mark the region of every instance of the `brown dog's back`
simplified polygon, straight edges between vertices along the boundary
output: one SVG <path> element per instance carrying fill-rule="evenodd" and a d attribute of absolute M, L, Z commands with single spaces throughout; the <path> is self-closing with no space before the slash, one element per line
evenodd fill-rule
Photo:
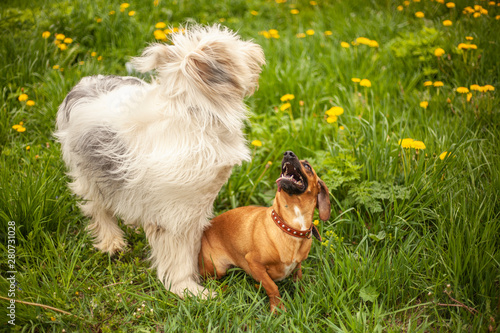
<path fill-rule="evenodd" d="M 259 245 L 254 243 L 254 235 L 255 230 L 260 229 L 255 224 L 265 220 L 266 213 L 268 209 L 267 207 L 254 206 L 240 207 L 226 212 L 214 218 L 210 227 L 204 231 L 201 244 L 201 250 L 199 256 L 199 262 L 200 274 L 205 277 L 214 276 L 216 266 L 217 268 L 217 278 L 223 277 L 227 269 L 233 266 L 237 266 L 249 272 L 248 266 L 244 258 L 240 258 L 238 254 L 250 252 L 252 248 Z M 244 223 L 249 220 L 256 223 Z"/>

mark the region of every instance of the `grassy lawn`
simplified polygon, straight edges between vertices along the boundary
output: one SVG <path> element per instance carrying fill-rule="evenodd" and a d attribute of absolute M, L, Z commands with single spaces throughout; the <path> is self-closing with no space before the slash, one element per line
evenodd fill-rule
<path fill-rule="evenodd" d="M 136 0 L 127 6 L 118 1 L 1 1 L 0 5 L 0 269 L 0 331 L 46 332 L 256 331 L 343 332 L 500 332 L 500 203 L 500 1 L 459 1 L 455 3 L 426 0 L 318 1 L 267 0 L 231 1 Z M 309 258 L 303 263 L 304 279 L 297 283 L 287 279 L 278 285 L 288 312 L 269 315 L 269 301 L 263 289 L 240 269 L 234 269 L 224 280 L 204 282 L 220 294 L 213 300 L 181 299 L 167 291 L 149 268 L 147 242 L 142 230 L 124 227 L 129 248 L 114 258 L 96 251 L 84 229 L 87 222 L 78 209 L 77 199 L 70 193 L 58 143 L 53 138 L 57 108 L 73 85 L 85 76 L 99 74 L 129 75 L 126 63 L 151 42 L 168 36 L 169 30 L 191 22 L 206 24 L 220 23 L 263 46 L 267 63 L 261 76 L 259 90 L 247 102 L 251 113 L 245 131 L 254 155 L 252 161 L 236 168 L 214 204 L 217 213 L 249 204 L 269 205 L 275 193 L 283 151 L 292 149 L 301 159 L 307 158 L 331 191 L 332 217 L 318 226 L 325 242 L 314 242 Z M 11 293 L 15 293 L 15 326 L 8 324 Z M 13 273 L 17 284 L 11 291 L 9 278 Z M 281 100 L 288 93 L 293 99 Z"/>

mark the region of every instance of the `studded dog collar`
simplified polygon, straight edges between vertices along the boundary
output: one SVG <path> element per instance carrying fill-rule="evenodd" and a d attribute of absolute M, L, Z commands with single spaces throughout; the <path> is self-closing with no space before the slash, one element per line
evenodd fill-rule
<path fill-rule="evenodd" d="M 311 236 L 311 232 L 314 237 L 320 241 L 322 241 L 321 237 L 318 230 L 313 223 L 310 228 L 306 230 L 299 230 L 295 229 L 287 224 L 273 209 L 271 213 L 272 219 L 281 230 L 290 235 L 299 238 L 305 238 L 309 239 Z"/>

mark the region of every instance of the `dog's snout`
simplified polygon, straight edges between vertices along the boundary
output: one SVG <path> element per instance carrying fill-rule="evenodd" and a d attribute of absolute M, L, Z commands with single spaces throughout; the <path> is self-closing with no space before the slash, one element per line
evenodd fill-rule
<path fill-rule="evenodd" d="M 284 153 L 284 157 L 287 158 L 294 158 L 297 156 L 291 151 L 287 151 Z"/>

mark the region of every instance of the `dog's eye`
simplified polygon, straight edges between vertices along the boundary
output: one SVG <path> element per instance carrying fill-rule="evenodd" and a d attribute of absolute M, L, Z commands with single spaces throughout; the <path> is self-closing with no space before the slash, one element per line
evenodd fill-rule
<path fill-rule="evenodd" d="M 304 166 L 307 170 L 312 171 L 311 166 L 309 164 L 305 163 Z"/>

